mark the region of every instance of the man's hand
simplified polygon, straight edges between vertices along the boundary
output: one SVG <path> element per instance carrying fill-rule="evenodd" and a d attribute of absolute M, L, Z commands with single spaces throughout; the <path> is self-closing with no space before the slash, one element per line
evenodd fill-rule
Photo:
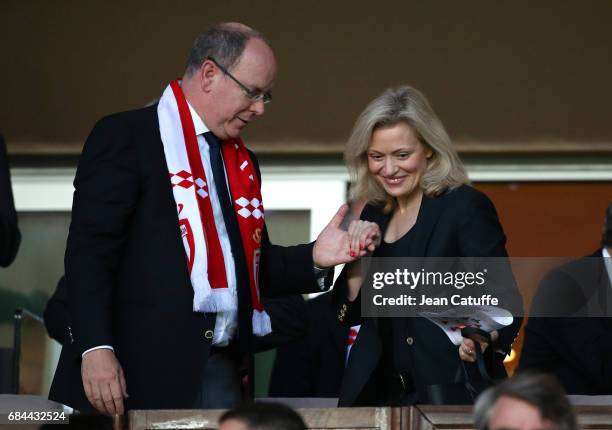
<path fill-rule="evenodd" d="M 320 233 L 315 243 L 313 250 L 313 259 L 316 266 L 322 268 L 327 268 L 340 264 L 352 262 L 372 251 L 379 246 L 381 238 L 380 230 L 376 224 L 370 222 L 355 220 L 350 224 L 348 232 L 341 229 L 341 225 L 345 217 L 349 212 L 349 206 L 344 203 L 339 209 L 327 226 Z"/>
<path fill-rule="evenodd" d="M 349 205 L 343 204 L 326 227 L 320 233 L 314 245 L 313 252 L 313 261 L 316 266 L 322 268 L 326 268 L 356 260 L 350 254 L 348 232 L 341 229 L 340 226 L 344 218 L 349 213 Z"/>
<path fill-rule="evenodd" d="M 113 351 L 112 350 L 103 348 L 86 353 L 82 359 L 81 369 L 84 388 L 87 397 L 90 402 L 99 412 L 114 415 L 124 415 L 124 407 L 123 400 L 128 397 L 126 389 L 126 383 L 123 371 Z"/>

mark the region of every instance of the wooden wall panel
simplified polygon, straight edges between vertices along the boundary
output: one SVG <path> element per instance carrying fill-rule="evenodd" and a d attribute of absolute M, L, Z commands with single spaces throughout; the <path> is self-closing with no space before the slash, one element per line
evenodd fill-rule
<path fill-rule="evenodd" d="M 488 195 L 494 203 L 508 239 L 507 248 L 511 257 L 577 257 L 593 253 L 600 245 L 601 235 L 606 207 L 612 203 L 612 183 L 545 183 L 532 182 L 528 183 L 477 183 L 477 187 Z"/>

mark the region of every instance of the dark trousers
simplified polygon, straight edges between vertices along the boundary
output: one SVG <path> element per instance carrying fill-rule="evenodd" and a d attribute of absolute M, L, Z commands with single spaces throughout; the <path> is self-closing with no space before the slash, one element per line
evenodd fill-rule
<path fill-rule="evenodd" d="M 200 392 L 193 407 L 200 409 L 230 409 L 236 407 L 241 401 L 241 383 L 240 379 L 239 368 L 228 348 L 222 348 L 211 353 L 206 363 Z"/>

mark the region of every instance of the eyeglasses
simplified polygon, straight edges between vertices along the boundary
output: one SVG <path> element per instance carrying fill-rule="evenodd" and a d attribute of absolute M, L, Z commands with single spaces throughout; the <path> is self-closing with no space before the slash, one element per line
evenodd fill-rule
<path fill-rule="evenodd" d="M 251 89 L 246 86 L 231 74 L 227 69 L 222 66 L 212 57 L 205 58 L 211 61 L 227 76 L 235 82 L 252 102 L 257 102 L 262 100 L 264 104 L 268 104 L 272 99 L 272 94 L 269 92 L 265 92 L 261 90 L 257 90 Z"/>

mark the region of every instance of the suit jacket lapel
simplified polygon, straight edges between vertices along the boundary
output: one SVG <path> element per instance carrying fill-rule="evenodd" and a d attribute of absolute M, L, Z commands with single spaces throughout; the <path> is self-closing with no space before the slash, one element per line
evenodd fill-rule
<path fill-rule="evenodd" d="M 415 228 L 414 235 L 414 240 L 411 249 L 413 252 L 413 257 L 424 257 L 428 255 L 428 248 L 432 232 L 437 223 L 439 218 L 443 211 L 444 207 L 444 199 L 441 197 L 437 197 L 431 198 L 424 195 L 422 201 L 417 220 L 417 222 L 413 228 Z"/>
<path fill-rule="evenodd" d="M 347 340 L 349 335 L 350 329 L 346 324 L 340 322 L 336 319 L 334 319 L 335 315 L 329 318 L 329 320 L 326 325 L 327 330 L 328 329 L 333 341 L 333 344 L 335 356 L 342 357 L 342 362 L 344 366 L 346 356 L 347 344 Z"/>
<path fill-rule="evenodd" d="M 566 273 L 580 290 L 582 303 L 577 303 L 577 310 L 574 316 L 585 316 L 596 317 L 607 316 L 611 310 L 608 305 L 609 297 L 609 282 L 603 260 L 601 256 L 601 250 L 597 250 L 594 254 L 569 263 L 568 264 L 569 269 L 566 269 Z"/>
<path fill-rule="evenodd" d="M 603 258 L 601 249 L 593 254 L 591 258 L 594 262 L 595 270 L 593 271 L 594 283 L 599 293 L 599 302 L 604 316 L 610 316 L 612 313 L 612 294 L 610 282 Z"/>

